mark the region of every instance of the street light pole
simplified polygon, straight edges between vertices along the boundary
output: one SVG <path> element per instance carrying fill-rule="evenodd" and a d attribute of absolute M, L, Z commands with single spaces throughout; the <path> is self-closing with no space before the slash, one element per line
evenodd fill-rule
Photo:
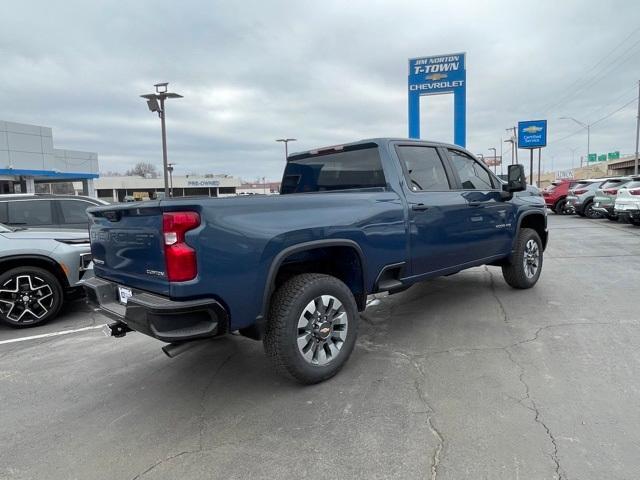
<path fill-rule="evenodd" d="M 640 80 L 638 83 L 639 90 L 638 105 L 637 121 L 636 128 L 636 143 L 635 154 L 634 171 L 634 175 L 638 175 L 639 169 L 639 152 L 640 130 Z"/>
<path fill-rule="evenodd" d="M 560 119 L 567 120 L 571 120 L 582 127 L 582 128 L 586 129 L 587 133 L 587 148 L 586 163 L 588 164 L 589 160 L 590 148 L 590 129 L 591 125 L 580 121 L 572 117 L 560 117 Z M 582 161 L 581 163 L 581 168 L 582 166 Z"/>
<path fill-rule="evenodd" d="M 156 93 L 141 95 L 141 97 L 146 99 L 148 108 L 152 112 L 157 112 L 161 120 L 161 132 L 162 138 L 163 160 L 164 192 L 166 197 L 170 197 L 168 173 L 168 163 L 167 146 L 166 133 L 165 110 L 165 100 L 168 98 L 184 98 L 180 95 L 175 93 L 168 92 L 168 82 L 160 83 L 154 85 Z"/>
<path fill-rule="evenodd" d="M 297 139 L 293 138 L 282 138 L 280 139 L 276 139 L 276 142 L 283 142 L 285 147 L 285 162 L 287 161 L 288 157 L 288 143 L 290 142 L 297 141 Z"/>
<path fill-rule="evenodd" d="M 167 169 L 169 174 L 170 190 L 170 196 L 173 197 L 173 190 L 172 173 L 174 169 L 174 165 L 176 164 L 169 163 L 168 165 L 167 163 Z"/>

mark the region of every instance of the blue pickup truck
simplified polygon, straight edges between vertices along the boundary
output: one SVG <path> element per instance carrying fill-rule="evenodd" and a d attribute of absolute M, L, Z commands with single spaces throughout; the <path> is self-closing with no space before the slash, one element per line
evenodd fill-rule
<path fill-rule="evenodd" d="M 482 265 L 501 266 L 506 283 L 517 289 L 531 288 L 539 277 L 548 236 L 544 199 L 527 188 L 522 165 L 510 165 L 508 182 L 501 181 L 467 151 L 454 145 L 412 140 L 382 138 L 323 148 L 290 155 L 284 171 L 280 195 L 219 198 L 181 198 L 89 208 L 91 246 L 96 276 L 84 282 L 90 302 L 116 321 L 109 326 L 114 337 L 135 330 L 167 343 L 165 353 L 172 357 L 204 339 L 235 332 L 263 342 L 266 352 L 279 370 L 304 383 L 316 383 L 331 377 L 344 365 L 354 348 L 358 327 L 358 312 L 365 310 L 368 295 L 380 292 L 397 293 L 417 282 Z"/>

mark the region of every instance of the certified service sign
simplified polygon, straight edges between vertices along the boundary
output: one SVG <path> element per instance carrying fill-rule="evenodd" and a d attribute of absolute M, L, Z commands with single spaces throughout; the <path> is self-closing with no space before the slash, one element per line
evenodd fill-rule
<path fill-rule="evenodd" d="M 531 149 L 545 147 L 547 143 L 547 120 L 536 120 L 534 121 L 522 121 L 518 123 L 518 148 L 527 149 Z"/>

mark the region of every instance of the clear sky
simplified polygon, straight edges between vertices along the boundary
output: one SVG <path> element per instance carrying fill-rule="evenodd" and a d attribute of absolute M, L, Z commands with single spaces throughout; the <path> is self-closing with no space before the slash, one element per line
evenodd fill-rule
<path fill-rule="evenodd" d="M 273 140 L 285 136 L 300 139 L 290 147 L 293 151 L 378 136 L 407 136 L 407 58 L 458 52 L 467 52 L 467 148 L 486 155 L 507 136 L 505 129 L 523 119 L 549 119 L 549 146 L 543 153 L 546 167 L 567 168 L 586 152 L 586 135 L 578 125 L 558 118 L 568 116 L 592 123 L 629 104 L 592 127 L 591 152 L 603 153 L 617 149 L 626 154 L 634 151 L 637 83 L 640 78 L 640 2 L 633 0 L 599 2 L 562 0 L 529 2 L 507 1 L 243 1 L 20 1 L 3 3 L 0 18 L 0 119 L 53 126 L 57 147 L 98 151 L 102 170 L 124 171 L 139 160 L 161 165 L 159 120 L 137 95 L 150 92 L 154 83 L 165 81 L 186 98 L 170 101 L 167 109 L 170 161 L 177 163 L 176 173 L 227 173 L 250 179 L 258 177 L 279 178 L 283 165 L 283 148 Z M 423 138 L 452 141 L 451 101 L 446 97 L 432 97 L 423 103 Z"/>

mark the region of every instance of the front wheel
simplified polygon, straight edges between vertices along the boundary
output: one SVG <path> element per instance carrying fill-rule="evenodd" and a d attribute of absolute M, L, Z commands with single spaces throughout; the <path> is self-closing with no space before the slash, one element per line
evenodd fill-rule
<path fill-rule="evenodd" d="M 0 275 L 0 320 L 13 327 L 19 328 L 39 325 L 55 317 L 62 306 L 63 300 L 63 291 L 59 280 L 49 271 L 35 267 L 19 267 L 10 270 Z"/>
<path fill-rule="evenodd" d="M 515 244 L 515 248 L 509 263 L 502 266 L 503 277 L 510 286 L 517 289 L 525 289 L 533 287 L 538 280 L 541 272 L 543 260 L 543 252 L 541 239 L 535 230 L 528 228 L 522 228 L 519 232 Z"/>
<path fill-rule="evenodd" d="M 300 382 L 306 384 L 314 384 L 332 377 L 343 367 L 353 350 L 357 336 L 358 316 L 357 306 L 352 293 L 346 285 L 337 278 L 322 274 L 309 273 L 295 276 L 280 286 L 273 296 L 265 334 L 264 345 L 266 353 L 272 360 L 278 371 L 288 374 Z"/>

